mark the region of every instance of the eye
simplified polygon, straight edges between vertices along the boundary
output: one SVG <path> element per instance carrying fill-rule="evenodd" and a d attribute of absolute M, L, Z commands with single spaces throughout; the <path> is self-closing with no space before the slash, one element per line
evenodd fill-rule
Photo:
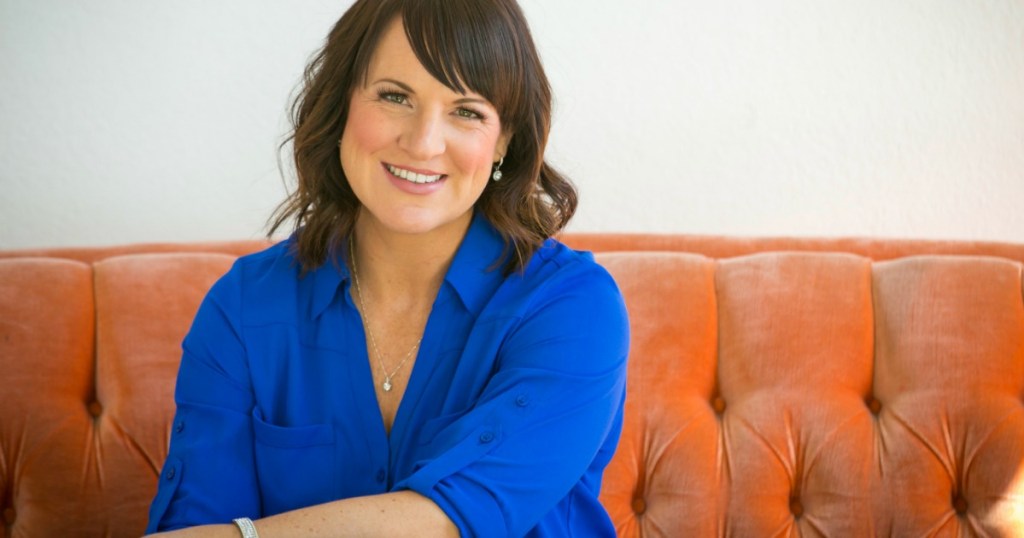
<path fill-rule="evenodd" d="M 475 120 L 484 120 L 484 115 L 470 108 L 461 107 L 456 110 L 455 114 L 461 118 Z"/>
<path fill-rule="evenodd" d="M 380 100 L 396 104 L 403 105 L 407 104 L 408 99 L 406 95 L 400 92 L 389 90 L 381 90 L 377 93 Z"/>

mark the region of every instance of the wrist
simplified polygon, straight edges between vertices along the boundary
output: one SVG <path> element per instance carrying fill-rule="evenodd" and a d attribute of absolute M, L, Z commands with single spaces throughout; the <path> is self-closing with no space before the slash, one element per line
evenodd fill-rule
<path fill-rule="evenodd" d="M 250 518 L 243 517 L 232 520 L 233 522 L 238 529 L 242 538 L 259 538 L 255 525 Z"/>

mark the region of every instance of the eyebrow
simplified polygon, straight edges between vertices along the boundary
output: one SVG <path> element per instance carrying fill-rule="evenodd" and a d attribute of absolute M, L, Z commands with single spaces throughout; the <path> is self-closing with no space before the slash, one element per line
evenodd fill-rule
<path fill-rule="evenodd" d="M 375 81 L 373 84 L 388 83 L 398 86 L 402 90 L 411 94 L 415 94 L 415 91 L 408 85 L 400 81 L 389 78 L 383 78 Z M 456 104 L 476 104 L 493 107 L 491 103 L 485 99 L 472 97 L 463 97 L 453 102 Z"/>
<path fill-rule="evenodd" d="M 388 83 L 398 86 L 399 88 L 408 93 L 415 93 L 411 87 L 404 83 L 400 81 L 394 79 L 386 78 L 375 80 L 373 84 Z"/>

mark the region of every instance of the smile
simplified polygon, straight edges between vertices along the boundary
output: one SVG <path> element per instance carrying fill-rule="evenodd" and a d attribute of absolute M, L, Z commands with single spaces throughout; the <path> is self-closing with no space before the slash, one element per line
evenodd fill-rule
<path fill-rule="evenodd" d="M 438 181 L 444 177 L 444 174 L 430 175 L 426 175 L 396 167 L 389 164 L 385 164 L 387 170 L 395 176 L 413 183 L 422 184 L 433 183 Z"/>

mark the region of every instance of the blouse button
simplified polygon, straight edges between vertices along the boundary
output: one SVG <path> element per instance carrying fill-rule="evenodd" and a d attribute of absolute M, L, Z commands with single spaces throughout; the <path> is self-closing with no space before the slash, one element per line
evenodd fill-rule
<path fill-rule="evenodd" d="M 383 469 L 379 469 L 377 473 L 376 478 L 377 481 L 381 483 L 385 481 L 386 477 L 386 473 Z"/>
<path fill-rule="evenodd" d="M 484 444 L 492 442 L 494 438 L 493 432 L 485 431 L 479 437 L 479 441 Z"/>
<path fill-rule="evenodd" d="M 176 475 L 176 471 L 175 467 L 170 467 L 165 474 L 166 474 L 166 479 L 169 480 L 173 480 Z"/>
<path fill-rule="evenodd" d="M 180 434 L 183 430 L 185 426 L 183 421 L 178 421 L 175 425 L 175 432 Z"/>
<path fill-rule="evenodd" d="M 521 407 L 525 407 L 528 405 L 529 401 L 528 397 L 525 395 L 518 395 L 515 400 L 515 402 L 516 406 Z"/>

